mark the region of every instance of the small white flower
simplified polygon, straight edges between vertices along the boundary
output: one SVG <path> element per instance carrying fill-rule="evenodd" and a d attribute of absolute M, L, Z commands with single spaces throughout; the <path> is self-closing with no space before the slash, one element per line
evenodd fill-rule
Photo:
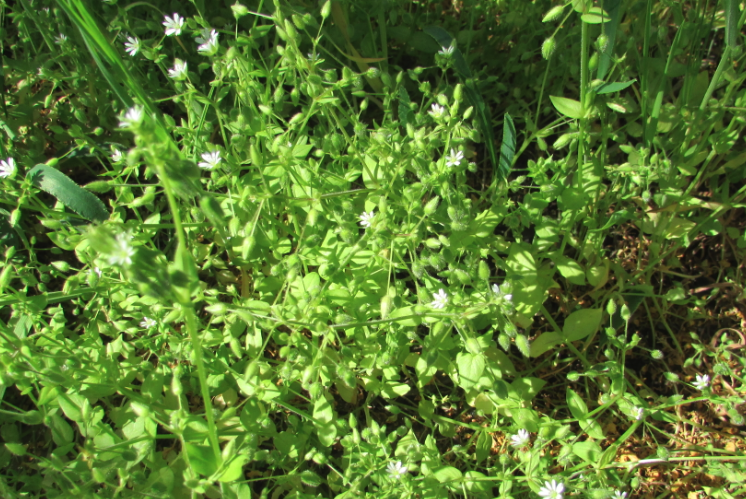
<path fill-rule="evenodd" d="M 59 36 L 54 38 L 55 43 L 59 45 L 62 45 L 67 42 L 68 38 L 65 34 L 60 34 Z"/>
<path fill-rule="evenodd" d="M 220 151 L 213 151 L 201 154 L 203 161 L 198 164 L 199 167 L 211 170 L 217 166 L 221 161 Z"/>
<path fill-rule="evenodd" d="M 112 265 L 129 265 L 133 262 L 131 258 L 134 254 L 134 248 L 130 245 L 131 235 L 125 233 L 121 233 L 116 236 L 113 250 L 109 257 L 109 263 Z"/>
<path fill-rule="evenodd" d="M 614 494 L 613 497 L 613 499 L 625 499 L 627 494 L 625 493 L 627 492 L 621 492 L 617 490 Z"/>
<path fill-rule="evenodd" d="M 359 216 L 360 222 L 359 222 L 362 227 L 367 228 L 371 227 L 372 223 L 372 221 L 375 215 L 374 211 L 370 211 L 372 212 L 364 212 Z"/>
<path fill-rule="evenodd" d="M 136 37 L 127 37 L 127 41 L 125 44 L 125 48 L 126 52 L 130 54 L 130 56 L 135 56 L 140 49 L 140 40 Z"/>
<path fill-rule="evenodd" d="M 512 300 L 512 294 L 504 294 L 502 290 L 500 288 L 498 284 L 493 284 L 492 289 L 493 293 L 499 298 L 501 298 L 509 302 L 513 301 Z"/>
<path fill-rule="evenodd" d="M 320 59 L 320 55 L 319 54 L 314 52 L 311 52 L 307 54 L 308 59 L 310 63 L 315 64 L 322 62 L 324 61 Z"/>
<path fill-rule="evenodd" d="M 462 151 L 458 151 L 451 149 L 450 154 L 446 158 L 446 167 L 458 166 L 464 158 L 464 155 Z"/>
<path fill-rule="evenodd" d="M 442 47 L 440 51 L 438 53 L 442 56 L 450 57 L 453 53 L 455 48 L 453 44 L 452 44 L 448 47 Z"/>
<path fill-rule="evenodd" d="M 545 481 L 544 486 L 540 489 L 539 494 L 542 497 L 546 499 L 563 499 L 564 485 L 560 482 L 555 481 L 554 479 L 550 481 Z"/>
<path fill-rule="evenodd" d="M 140 323 L 140 327 L 147 329 L 151 329 L 157 325 L 157 323 L 155 320 L 148 317 L 143 317 L 143 319 Z"/>
<path fill-rule="evenodd" d="M 111 159 L 115 163 L 120 161 L 123 159 L 123 155 L 120 149 L 112 148 Z"/>
<path fill-rule="evenodd" d="M 427 112 L 434 118 L 437 119 L 441 118 L 444 114 L 445 112 L 445 108 L 437 103 L 433 103 L 431 107 L 431 110 Z"/>
<path fill-rule="evenodd" d="M 517 434 L 511 436 L 511 445 L 514 447 L 522 447 L 528 443 L 530 439 L 530 435 L 526 429 L 520 429 Z"/>
<path fill-rule="evenodd" d="M 396 480 L 400 480 L 407 472 L 408 468 L 402 465 L 401 461 L 397 461 L 396 463 L 390 462 L 387 467 L 387 471 L 390 477 Z"/>
<path fill-rule="evenodd" d="M 698 375 L 700 374 L 696 375 L 696 382 L 692 384 L 695 388 L 701 391 L 708 387 L 709 385 L 710 380 L 709 375 L 706 374 L 702 375 Z"/>
<path fill-rule="evenodd" d="M 169 77 L 176 80 L 181 80 L 185 78 L 187 73 L 187 62 L 181 60 L 177 58 L 174 62 L 174 67 L 168 70 Z"/>
<path fill-rule="evenodd" d="M 443 309 L 448 302 L 448 295 L 443 289 L 439 289 L 438 293 L 433 294 L 434 299 L 431 303 L 431 306 L 436 309 Z"/>
<path fill-rule="evenodd" d="M 201 36 L 195 39 L 199 45 L 197 50 L 204 55 L 213 55 L 217 52 L 218 46 L 218 33 L 213 29 L 204 28 L 201 33 Z"/>
<path fill-rule="evenodd" d="M 0 161 L 0 177 L 6 178 L 12 175 L 16 170 L 16 165 L 14 160 L 11 156 L 5 160 Z"/>
<path fill-rule="evenodd" d="M 180 16 L 176 13 L 174 13 L 172 19 L 165 15 L 165 19 L 162 24 L 166 27 L 165 34 L 167 36 L 176 35 L 176 36 L 180 35 L 182 29 L 185 21 L 183 17 Z"/>
<path fill-rule="evenodd" d="M 140 124 L 142 120 L 143 116 L 143 108 L 140 106 L 135 106 L 130 108 L 120 120 L 120 128 L 129 128 L 134 127 Z"/>
<path fill-rule="evenodd" d="M 102 275 L 102 271 L 98 268 L 100 267 L 95 267 L 93 270 L 94 273 L 100 278 Z"/>
<path fill-rule="evenodd" d="M 632 413 L 636 420 L 640 420 L 643 418 L 644 414 L 644 409 L 640 407 L 636 407 L 632 409 Z"/>

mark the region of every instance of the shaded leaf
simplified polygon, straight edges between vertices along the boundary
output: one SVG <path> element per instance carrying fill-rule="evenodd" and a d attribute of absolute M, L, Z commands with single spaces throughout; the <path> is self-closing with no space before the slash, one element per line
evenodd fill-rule
<path fill-rule="evenodd" d="M 38 164 L 28 172 L 26 176 L 34 186 L 54 196 L 63 204 L 84 218 L 93 221 L 103 222 L 109 218 L 109 214 L 105 206 L 96 196 L 79 186 L 62 172 L 43 164 Z"/>

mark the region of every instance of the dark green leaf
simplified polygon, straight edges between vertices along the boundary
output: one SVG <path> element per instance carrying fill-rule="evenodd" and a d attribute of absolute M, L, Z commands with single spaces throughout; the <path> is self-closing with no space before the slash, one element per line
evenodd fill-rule
<path fill-rule="evenodd" d="M 94 195 L 79 186 L 63 173 L 53 168 L 43 164 L 38 164 L 26 174 L 27 178 L 38 188 L 54 196 L 63 204 L 84 218 L 93 221 L 103 222 L 109 218 L 109 214 L 104 204 Z"/>
<path fill-rule="evenodd" d="M 515 154 L 516 138 L 515 127 L 511 116 L 507 113 L 505 113 L 504 117 L 502 141 L 500 155 L 497 172 L 497 178 L 499 182 L 506 179 L 511 169 L 513 159 Z"/>
<path fill-rule="evenodd" d="M 596 91 L 597 94 L 606 94 L 620 91 L 625 89 L 630 86 L 638 80 L 635 79 L 623 82 L 615 82 L 605 83 L 597 88 Z"/>

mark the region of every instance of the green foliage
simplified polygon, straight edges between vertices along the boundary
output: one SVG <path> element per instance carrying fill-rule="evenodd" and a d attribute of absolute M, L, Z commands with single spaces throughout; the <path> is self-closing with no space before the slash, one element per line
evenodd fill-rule
<path fill-rule="evenodd" d="M 742 289 L 744 170 L 743 21 L 737 1 L 693 6 L 684 3 L 575 0 L 562 5 L 520 1 L 475 1 L 444 11 L 443 2 L 270 1 L 146 3 L 25 0 L 1 7 L 7 41 L 2 62 L 6 98 L 0 123 L 0 245 L 0 426 L 3 497 L 499 497 L 530 498 L 562 489 L 568 497 L 634 497 L 658 487 L 642 470 L 659 465 L 708 473 L 712 498 L 742 495 L 746 462 L 707 418 L 717 413 L 720 425 L 743 425 L 743 337 L 732 315 Z M 681 428 L 696 429 L 697 448 L 682 447 Z M 675 490 L 695 492 L 688 477 Z M 620 456 L 643 448 L 637 460 Z M 701 63 L 715 56 L 712 72 Z"/>

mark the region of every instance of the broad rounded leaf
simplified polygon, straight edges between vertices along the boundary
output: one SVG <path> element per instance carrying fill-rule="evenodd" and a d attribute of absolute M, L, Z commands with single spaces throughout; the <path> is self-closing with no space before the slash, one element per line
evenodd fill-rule
<path fill-rule="evenodd" d="M 598 330 L 600 326 L 603 313 L 601 309 L 582 309 L 571 314 L 565 321 L 563 328 L 563 336 L 568 341 L 576 341 L 586 337 Z"/>

